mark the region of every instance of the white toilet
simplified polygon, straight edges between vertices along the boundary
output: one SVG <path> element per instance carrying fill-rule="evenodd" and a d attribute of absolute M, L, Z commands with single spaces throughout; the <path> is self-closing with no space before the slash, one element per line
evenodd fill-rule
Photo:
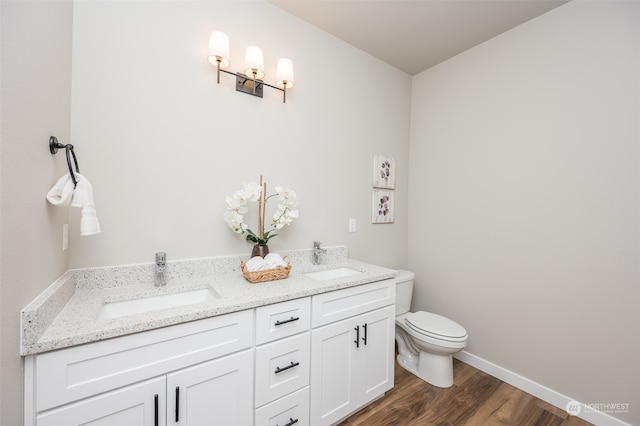
<path fill-rule="evenodd" d="M 437 387 L 446 388 L 453 384 L 453 370 L 452 355 L 466 347 L 468 337 L 465 329 L 454 321 L 436 314 L 422 311 L 410 312 L 414 278 L 414 273 L 407 271 L 399 271 L 396 281 L 396 330 L 395 337 L 398 347 L 399 354 L 397 358 L 399 365 L 423 380 Z"/>

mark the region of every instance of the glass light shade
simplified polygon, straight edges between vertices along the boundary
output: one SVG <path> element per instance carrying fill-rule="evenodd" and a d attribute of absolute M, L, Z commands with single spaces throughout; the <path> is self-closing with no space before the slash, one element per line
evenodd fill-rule
<path fill-rule="evenodd" d="M 229 50 L 229 37 L 224 33 L 220 31 L 213 31 L 210 35 L 209 44 L 208 61 L 217 68 L 218 60 L 220 61 L 220 68 L 225 68 L 230 65 L 229 58 L 230 57 Z"/>
<path fill-rule="evenodd" d="M 251 78 L 261 79 L 264 75 L 264 63 L 262 50 L 256 46 L 248 46 L 246 50 L 245 63 L 245 69 L 244 74 Z"/>
<path fill-rule="evenodd" d="M 294 84 L 294 79 L 293 64 L 291 60 L 287 58 L 279 58 L 277 66 L 277 77 L 276 86 L 283 89 L 286 87 L 286 89 L 292 88 Z"/>

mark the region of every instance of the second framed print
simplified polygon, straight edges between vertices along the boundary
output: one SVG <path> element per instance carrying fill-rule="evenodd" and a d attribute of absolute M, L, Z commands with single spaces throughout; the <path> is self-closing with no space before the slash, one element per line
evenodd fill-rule
<path fill-rule="evenodd" d="M 372 192 L 372 223 L 394 223 L 394 191 L 378 189 L 374 189 Z"/>

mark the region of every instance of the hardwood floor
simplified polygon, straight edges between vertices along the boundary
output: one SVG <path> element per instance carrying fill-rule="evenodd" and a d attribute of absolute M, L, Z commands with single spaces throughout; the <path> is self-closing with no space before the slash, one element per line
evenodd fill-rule
<path fill-rule="evenodd" d="M 579 418 L 569 415 L 564 411 L 458 360 L 454 360 L 454 385 L 446 389 L 437 388 L 419 379 L 396 364 L 395 371 L 395 386 L 383 397 L 342 422 L 339 426 L 447 426 L 474 425 L 487 426 L 495 425 L 516 426 L 585 426 L 591 424 Z"/>

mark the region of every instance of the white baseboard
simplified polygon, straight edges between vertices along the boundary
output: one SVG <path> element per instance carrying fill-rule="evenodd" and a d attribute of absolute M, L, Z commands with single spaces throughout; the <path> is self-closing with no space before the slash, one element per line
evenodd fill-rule
<path fill-rule="evenodd" d="M 571 398 L 522 376 L 465 351 L 461 351 L 453 357 L 507 383 L 565 411 L 570 403 L 579 404 L 580 408 L 577 416 L 584 420 L 599 426 L 632 426 L 623 421 L 601 411 L 597 411 L 581 402 L 577 402 Z"/>

